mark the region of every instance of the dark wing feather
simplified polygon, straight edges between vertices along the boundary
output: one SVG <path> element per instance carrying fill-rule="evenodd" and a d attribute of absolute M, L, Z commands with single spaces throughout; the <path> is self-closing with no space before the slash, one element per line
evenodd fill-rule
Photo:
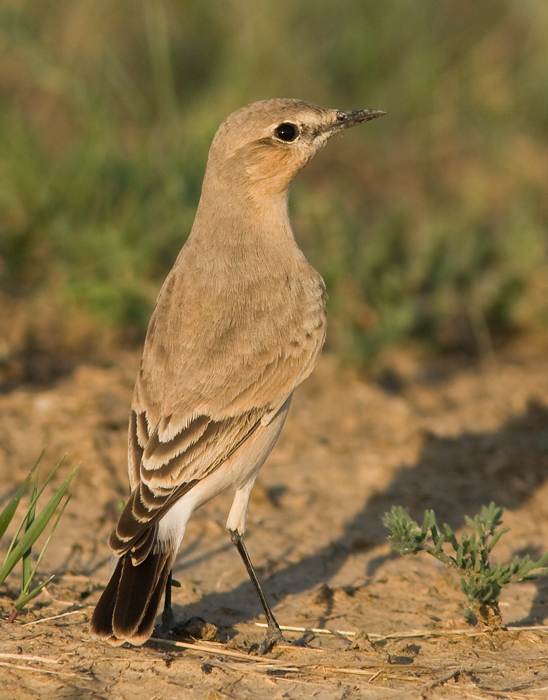
<path fill-rule="evenodd" d="M 262 412 L 254 411 L 242 417 L 218 421 L 206 420 L 200 416 L 184 430 L 186 438 L 184 442 L 180 433 L 171 441 L 164 442 L 159 439 L 157 427 L 148 441 L 156 446 L 151 455 L 162 454 L 162 465 L 154 468 L 147 468 L 146 449 L 141 462 L 140 480 L 132 492 L 110 540 L 110 545 L 114 552 L 120 556 L 131 550 L 134 564 L 143 559 L 138 550 L 142 548 L 141 541 L 147 531 L 164 516 L 177 500 L 192 488 L 196 482 L 216 470 L 254 431 L 260 423 Z M 139 423 L 133 418 L 130 422 L 130 430 Z M 185 443 L 186 449 L 180 453 L 181 442 Z M 195 439 L 189 444 L 188 435 L 193 435 Z M 200 427 L 194 429 L 194 422 Z M 206 470 L 202 465 L 207 464 Z M 200 475 L 193 478 L 193 474 Z"/>

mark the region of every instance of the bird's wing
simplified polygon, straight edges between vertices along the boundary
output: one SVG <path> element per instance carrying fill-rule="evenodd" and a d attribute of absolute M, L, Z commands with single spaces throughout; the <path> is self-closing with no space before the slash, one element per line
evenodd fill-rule
<path fill-rule="evenodd" d="M 150 528 L 186 493 L 199 481 L 220 467 L 226 460 L 260 425 L 261 414 L 258 410 L 218 421 L 204 415 L 197 416 L 171 439 L 161 440 L 162 431 L 170 417 L 161 420 L 152 431 L 148 438 L 139 431 L 138 425 L 145 422 L 146 418 L 132 410 L 129 430 L 130 450 L 133 454 L 133 460 L 140 458 L 140 479 L 132 492 L 111 539 L 111 546 L 119 556 L 130 549 L 136 564 L 147 555 L 153 543 L 151 537 L 142 538 L 145 534 L 152 535 Z"/>
<path fill-rule="evenodd" d="M 129 427 L 129 459 L 132 493 L 111 540 L 111 546 L 118 555 L 132 550 L 132 557 L 139 560 L 149 552 L 152 543 L 150 529 L 184 493 L 223 464 L 254 432 L 270 422 L 296 387 L 311 371 L 324 340 L 323 290 L 320 286 L 317 293 L 319 314 L 306 320 L 291 318 L 296 312 L 282 295 L 283 313 L 273 308 L 262 318 L 254 318 L 253 332 L 233 326 L 233 319 L 242 314 L 232 312 L 219 317 L 216 323 L 211 323 L 211 314 L 202 328 L 197 317 L 190 326 L 187 317 L 176 311 L 181 306 L 160 298 L 150 326 L 142 364 L 137 380 Z M 278 327 L 272 328 L 272 318 L 278 318 Z"/>

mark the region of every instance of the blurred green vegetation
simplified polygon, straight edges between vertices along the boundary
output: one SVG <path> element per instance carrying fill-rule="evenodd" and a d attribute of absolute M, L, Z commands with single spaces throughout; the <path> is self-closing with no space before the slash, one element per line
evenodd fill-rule
<path fill-rule="evenodd" d="M 191 227 L 211 137 L 226 115 L 243 104 L 270 97 L 297 97 L 332 107 L 384 109 L 389 116 L 335 138 L 296 181 L 291 199 L 292 220 L 299 244 L 326 280 L 330 297 L 329 348 L 350 364 L 365 365 L 391 344 L 417 338 L 436 350 L 463 348 L 483 354 L 510 333 L 548 329 L 548 197 L 548 3 L 544 0 L 395 0 L 387 2 L 279 0 L 275 3 L 213 0 L 96 0 L 92 3 L 69 0 L 5 0 L 0 9 L 0 356 L 36 342 L 58 349 L 80 344 L 84 350 L 107 336 L 122 344 L 142 339 L 157 292 Z"/>

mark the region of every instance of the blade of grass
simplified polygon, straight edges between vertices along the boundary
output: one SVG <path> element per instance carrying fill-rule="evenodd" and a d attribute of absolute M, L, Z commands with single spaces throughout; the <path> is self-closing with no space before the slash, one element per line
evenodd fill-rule
<path fill-rule="evenodd" d="M 43 546 L 33 570 L 31 571 L 25 587 L 21 592 L 20 596 L 14 607 L 18 610 L 22 608 L 40 592 L 40 590 L 52 580 L 53 576 L 43 583 L 36 587 L 29 593 L 28 590 L 31 582 L 35 575 L 51 539 L 67 506 L 71 496 L 69 495 L 62 507 L 50 532 Z"/>
<path fill-rule="evenodd" d="M 34 588 L 29 592 L 24 595 L 22 593 L 14 606 L 14 609 L 8 618 L 10 622 L 13 622 L 18 612 L 24 608 L 27 604 L 39 594 L 44 587 L 54 579 L 54 574 Z"/>
<path fill-rule="evenodd" d="M 43 531 L 64 495 L 68 487 L 78 468 L 78 464 L 52 497 L 43 510 L 39 513 L 30 527 L 4 560 L 4 564 L 0 570 L 0 586 L 7 576 L 11 571 L 27 549 L 33 544 Z"/>
<path fill-rule="evenodd" d="M 40 489 L 31 500 L 27 512 L 35 505 L 38 500 L 51 479 L 64 460 L 64 456 L 53 468 Z M 7 551 L 4 563 L 10 555 L 25 524 L 26 520 L 26 515 L 21 521 Z M 3 567 L 0 572 L 0 586 L 4 579 L 1 578 Z M 21 557 L 19 556 L 16 562 Z"/>
<path fill-rule="evenodd" d="M 31 547 L 23 554 L 22 561 L 22 570 L 21 593 L 23 593 L 28 589 L 32 577 L 31 572 L 31 561 L 32 547 Z M 38 480 L 39 472 L 37 471 L 35 476 L 31 500 L 32 505 L 29 507 L 26 518 L 25 531 L 27 532 L 34 521 L 36 513 L 36 502 L 35 500 L 38 489 Z"/>
<path fill-rule="evenodd" d="M 21 499 L 33 474 L 37 468 L 44 454 L 43 450 L 23 483 L 16 492 L 13 497 L 4 509 L 0 515 L 0 538 L 4 535 L 6 530 L 14 516 Z"/>

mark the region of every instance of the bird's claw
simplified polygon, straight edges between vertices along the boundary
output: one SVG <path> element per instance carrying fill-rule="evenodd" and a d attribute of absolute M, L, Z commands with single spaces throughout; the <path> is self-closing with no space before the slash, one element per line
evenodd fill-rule
<path fill-rule="evenodd" d="M 272 651 L 273 647 L 278 644 L 288 644 L 288 642 L 283 635 L 279 627 L 274 625 L 269 625 L 264 639 L 261 644 L 255 644 L 250 648 L 250 652 L 262 656 Z"/>

